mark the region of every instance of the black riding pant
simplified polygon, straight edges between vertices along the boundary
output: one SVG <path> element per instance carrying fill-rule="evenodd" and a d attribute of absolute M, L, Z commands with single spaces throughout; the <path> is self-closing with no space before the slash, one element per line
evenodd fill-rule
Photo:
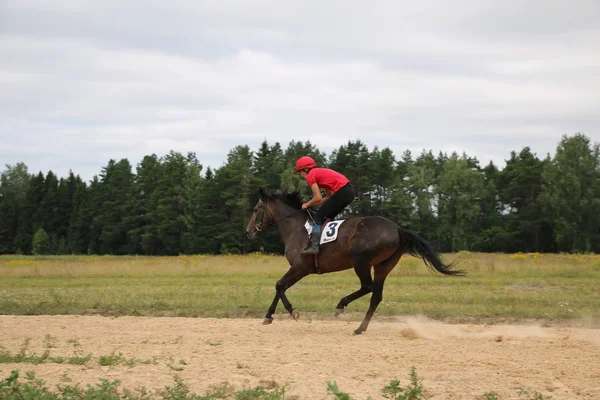
<path fill-rule="evenodd" d="M 333 219 L 348 205 L 354 200 L 355 193 L 352 184 L 348 183 L 328 198 L 322 205 L 314 215 L 314 220 L 317 225 L 322 225 L 326 218 Z"/>

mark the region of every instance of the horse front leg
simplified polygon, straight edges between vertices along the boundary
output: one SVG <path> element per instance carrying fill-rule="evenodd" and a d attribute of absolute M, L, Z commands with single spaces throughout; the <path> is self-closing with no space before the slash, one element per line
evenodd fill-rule
<path fill-rule="evenodd" d="M 299 314 L 297 310 L 295 310 L 285 294 L 286 290 L 304 277 L 308 275 L 308 268 L 297 268 L 291 267 L 281 279 L 275 284 L 276 293 L 272 303 L 268 310 L 263 323 L 265 325 L 272 323 L 275 310 L 280 299 L 286 309 L 295 320 L 298 320 Z"/>
<path fill-rule="evenodd" d="M 276 290 L 276 293 L 272 303 L 267 312 L 263 321 L 263 325 L 267 325 L 272 323 L 273 321 L 273 314 L 274 314 L 280 298 L 278 293 Z"/>

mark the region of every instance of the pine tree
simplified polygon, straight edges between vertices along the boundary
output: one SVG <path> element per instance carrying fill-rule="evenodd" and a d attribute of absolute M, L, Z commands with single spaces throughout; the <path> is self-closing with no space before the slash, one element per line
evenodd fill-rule
<path fill-rule="evenodd" d="M 27 252 L 28 246 L 23 244 L 18 234 L 19 230 L 19 221 L 25 217 L 24 211 L 26 194 L 28 190 L 30 176 L 29 176 L 27 166 L 23 163 L 18 163 L 14 166 L 6 165 L 6 169 L 0 176 L 0 254 L 9 254 L 19 252 Z"/>
<path fill-rule="evenodd" d="M 414 230 L 429 240 L 438 243 L 436 230 L 437 224 L 435 212 L 437 205 L 434 201 L 434 189 L 437 183 L 437 177 L 439 168 L 435 158 L 432 153 L 423 151 L 416 160 L 408 166 L 407 181 L 410 196 L 413 200 L 413 205 L 414 209 L 413 218 L 410 224 Z"/>
<path fill-rule="evenodd" d="M 215 172 L 214 185 L 221 203 L 220 212 L 229 222 L 218 232 L 217 237 L 221 243 L 221 253 L 246 253 L 250 247 L 245 232 L 246 225 L 251 215 L 253 195 L 259 186 L 259 180 L 254 176 L 253 167 L 253 155 L 248 146 L 238 146 L 228 153 L 227 163 Z"/>
<path fill-rule="evenodd" d="M 98 248 L 96 251 L 100 254 L 127 254 L 131 249 L 127 233 L 129 232 L 127 208 L 129 204 L 128 199 L 133 195 L 133 187 L 134 177 L 131 170 L 131 165 L 127 159 L 123 159 L 118 162 L 110 160 L 107 167 L 103 168 L 101 175 L 100 185 L 98 193 L 98 198 L 93 199 L 99 203 L 99 209 L 93 220 L 94 229 L 99 229 Z"/>
<path fill-rule="evenodd" d="M 164 181 L 163 175 L 164 171 L 161 161 L 155 154 L 144 157 L 142 161 L 138 164 L 134 187 L 133 194 L 128 205 L 129 214 L 128 219 L 128 223 L 130 227 L 128 234 L 133 251 L 140 254 L 152 255 L 163 254 L 164 252 L 162 244 L 158 235 L 156 220 L 155 216 L 157 212 L 159 197 L 158 191 L 160 183 Z"/>
<path fill-rule="evenodd" d="M 481 213 L 481 205 L 480 201 L 482 194 L 483 182 L 481 173 L 472 167 L 472 163 L 464 156 L 459 158 L 455 152 L 445 163 L 443 171 L 438 178 L 438 182 L 434 190 L 438 198 L 438 226 L 437 230 L 441 243 L 440 249 L 448 251 L 472 250 L 472 246 L 478 235 L 478 224 Z"/>
<path fill-rule="evenodd" d="M 511 151 L 511 157 L 506 163 L 506 167 L 500 172 L 498 178 L 499 194 L 501 202 L 505 205 L 506 213 L 504 217 L 505 223 L 505 229 L 511 240 L 506 244 L 508 251 L 535 252 L 547 250 L 551 250 L 551 231 L 543 212 L 539 197 L 542 190 L 543 179 L 542 175 L 545 167 L 545 162 L 538 159 L 536 155 L 532 153 L 529 147 L 524 147 L 519 154 Z"/>
<path fill-rule="evenodd" d="M 89 246 L 89 231 L 92 220 L 91 216 L 87 211 L 89 210 L 88 199 L 88 190 L 86 184 L 83 182 L 79 182 L 75 191 L 72 202 L 73 206 L 69 221 L 69 224 L 67 232 L 67 240 L 69 252 L 75 254 L 86 254 Z"/>
<path fill-rule="evenodd" d="M 184 253 L 184 240 L 190 221 L 186 217 L 186 212 L 189 212 L 191 199 L 188 190 L 189 185 L 197 185 L 200 175 L 201 167 L 194 153 L 190 153 L 185 157 L 179 153 L 171 151 L 164 159 L 163 164 L 164 173 L 155 194 L 158 198 L 154 222 L 158 236 L 163 246 L 164 254 L 174 255 Z"/>

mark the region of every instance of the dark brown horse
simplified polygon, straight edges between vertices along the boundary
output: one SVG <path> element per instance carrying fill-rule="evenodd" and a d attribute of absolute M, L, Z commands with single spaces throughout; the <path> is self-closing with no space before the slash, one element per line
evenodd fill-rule
<path fill-rule="evenodd" d="M 302 201 L 298 193 L 269 193 L 260 189 L 260 197 L 247 226 L 248 237 L 253 239 L 272 224 L 276 226 L 284 242 L 285 248 L 285 255 L 291 267 L 275 285 L 276 293 L 272 303 L 267 312 L 263 324 L 270 324 L 273 320 L 273 315 L 280 299 L 287 310 L 294 319 L 298 320 L 299 314 L 286 297 L 285 291 L 305 276 L 314 273 L 328 273 L 354 268 L 361 284 L 360 289 L 341 299 L 336 308 L 336 316 L 341 314 L 349 303 L 367 294 L 372 293 L 370 305 L 365 317 L 355 334 L 360 334 L 365 331 L 382 297 L 384 282 L 387 276 L 405 253 L 420 257 L 431 270 L 446 275 L 462 275 L 461 271 L 452 269 L 452 265 L 444 264 L 439 255 L 430 244 L 413 232 L 401 228 L 390 220 L 377 216 L 352 218 L 344 221 L 339 227 L 337 240 L 323 245 L 316 260 L 313 255 L 301 255 L 300 251 L 307 242 L 307 231 L 304 226 L 308 217 L 307 211 L 301 209 Z M 374 271 L 374 277 L 370 276 L 372 266 Z"/>

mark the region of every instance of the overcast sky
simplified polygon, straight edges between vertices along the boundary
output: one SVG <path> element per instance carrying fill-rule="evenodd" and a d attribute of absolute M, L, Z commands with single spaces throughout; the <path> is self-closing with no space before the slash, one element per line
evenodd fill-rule
<path fill-rule="evenodd" d="M 170 150 L 195 152 L 203 166 L 221 167 L 229 150 L 244 143 L 256 150 L 263 140 L 285 146 L 292 140 L 309 140 L 327 154 L 350 140 L 361 140 L 369 147 L 390 147 L 398 158 L 404 151 L 465 152 L 485 164 L 491 160 L 502 168 L 512 152 L 529 145 L 540 158 L 553 153 L 562 135 L 580 132 L 600 143 L 600 0 L 586 0 L 322 1 L 242 1 L 0 0 L 0 169 L 23 160 L 32 173 L 52 171 L 63 177 L 71 170 L 88 181 L 111 159 L 127 158 L 135 166 L 147 154 L 163 155 Z"/>

